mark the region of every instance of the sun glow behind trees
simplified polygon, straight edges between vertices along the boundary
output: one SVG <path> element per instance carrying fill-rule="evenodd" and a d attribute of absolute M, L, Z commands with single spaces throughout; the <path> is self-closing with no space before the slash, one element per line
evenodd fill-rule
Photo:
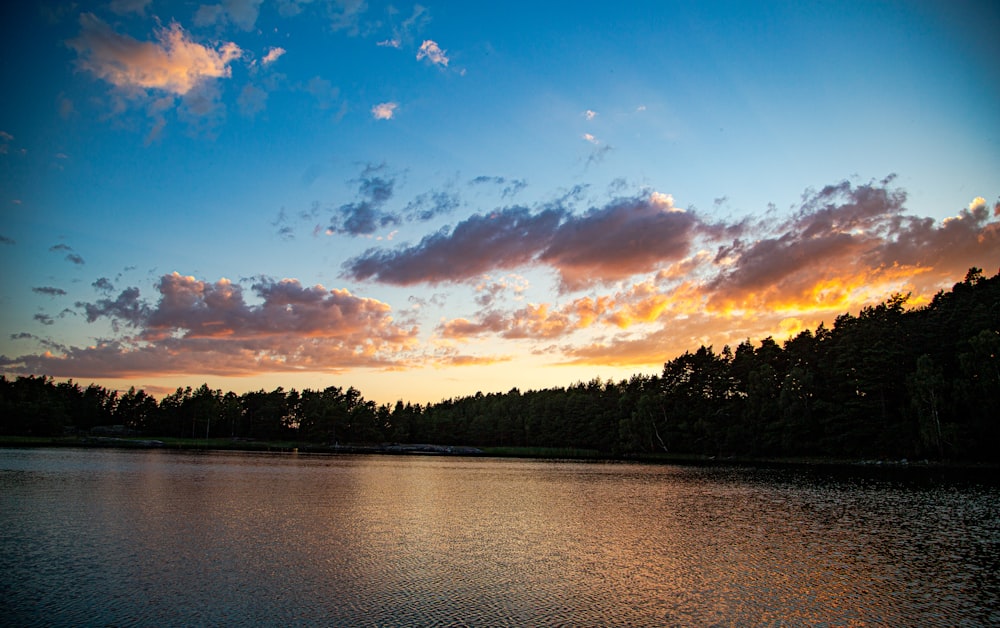
<path fill-rule="evenodd" d="M 898 294 L 855 315 L 838 315 L 832 326 L 803 331 L 781 345 L 769 337 L 755 344 L 749 340 L 717 352 L 706 345 L 666 362 L 660 375 L 636 375 L 620 382 L 593 380 L 566 387 L 458 397 L 425 406 L 399 401 L 392 405 L 369 402 L 353 387 L 224 394 L 207 386 L 179 389 L 159 401 L 134 388 L 121 396 L 94 385 L 86 387 L 34 377 L 2 382 L 3 434 L 61 435 L 66 427 L 84 431 L 113 421 L 144 434 L 192 438 L 229 437 L 297 441 L 325 447 L 389 442 L 502 447 L 560 448 L 620 455 L 667 453 L 757 457 L 812 456 L 843 458 L 925 458 L 963 460 L 990 460 L 1000 427 L 1000 275 L 985 279 L 979 269 L 970 269 L 965 280 L 921 307 L 906 310 L 907 296 Z"/>

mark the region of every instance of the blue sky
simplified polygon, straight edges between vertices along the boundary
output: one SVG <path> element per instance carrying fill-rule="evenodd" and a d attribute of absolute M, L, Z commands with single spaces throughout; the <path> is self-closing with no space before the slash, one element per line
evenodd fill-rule
<path fill-rule="evenodd" d="M 204 382 L 223 390 L 355 386 L 370 400 L 427 402 L 486 391 L 539 388 L 654 371 L 685 350 L 791 335 L 902 290 L 918 306 L 978 265 L 992 275 L 1000 265 L 1000 40 L 1000 8 L 989 2 L 883 2 L 391 3 L 329 0 L 230 0 L 220 4 L 119 0 L 108 3 L 22 3 L 2 10 L 4 96 L 0 110 L 0 367 L 7 376 L 35 373 L 157 393 Z"/>

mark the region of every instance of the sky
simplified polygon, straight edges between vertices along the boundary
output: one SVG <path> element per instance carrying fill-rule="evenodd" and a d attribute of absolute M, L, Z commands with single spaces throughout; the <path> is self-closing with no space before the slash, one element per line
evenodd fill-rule
<path fill-rule="evenodd" d="M 0 203 L 0 372 L 9 378 L 31 373 L 157 395 L 204 383 L 224 391 L 354 387 L 377 403 L 428 403 L 479 393 L 540 389 L 661 372 L 665 361 L 705 344 L 716 349 L 772 336 L 777 342 L 902 291 L 919 307 L 979 266 L 990 277 L 1000 269 L 1000 11 L 997 2 L 380 2 L 376 0 L 280 0 L 53 2 L 10 2 L 1 10 Z"/>

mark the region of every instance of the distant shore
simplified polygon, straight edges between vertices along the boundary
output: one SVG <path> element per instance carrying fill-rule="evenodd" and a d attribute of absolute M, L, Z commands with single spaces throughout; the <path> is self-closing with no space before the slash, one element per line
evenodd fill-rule
<path fill-rule="evenodd" d="M 291 441 L 268 441 L 240 438 L 222 438 L 200 439 L 163 437 L 63 436 L 59 437 L 0 436 L 0 448 L 29 448 L 52 447 L 150 449 L 202 451 L 230 451 L 290 453 L 453 456 L 471 456 L 583 461 L 632 462 L 697 466 L 719 465 L 746 466 L 904 470 L 909 469 L 942 470 L 994 473 L 1000 469 L 1000 464 L 979 462 L 915 460 L 902 459 L 848 460 L 818 457 L 800 458 L 755 458 L 664 453 L 618 456 L 588 449 L 528 447 L 478 447 L 424 444 L 385 443 L 379 444 L 339 444 L 329 445 Z"/>

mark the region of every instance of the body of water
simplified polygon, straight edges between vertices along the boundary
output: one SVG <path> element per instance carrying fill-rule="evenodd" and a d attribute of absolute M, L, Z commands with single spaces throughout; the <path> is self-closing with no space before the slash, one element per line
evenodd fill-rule
<path fill-rule="evenodd" d="M 0 620 L 6 625 L 155 625 L 490 626 L 893 625 L 1000 625 L 1000 490 L 997 485 L 917 472 L 887 476 L 867 472 L 835 473 L 821 470 L 667 466 L 414 456 L 345 456 L 148 450 L 0 449 Z"/>

